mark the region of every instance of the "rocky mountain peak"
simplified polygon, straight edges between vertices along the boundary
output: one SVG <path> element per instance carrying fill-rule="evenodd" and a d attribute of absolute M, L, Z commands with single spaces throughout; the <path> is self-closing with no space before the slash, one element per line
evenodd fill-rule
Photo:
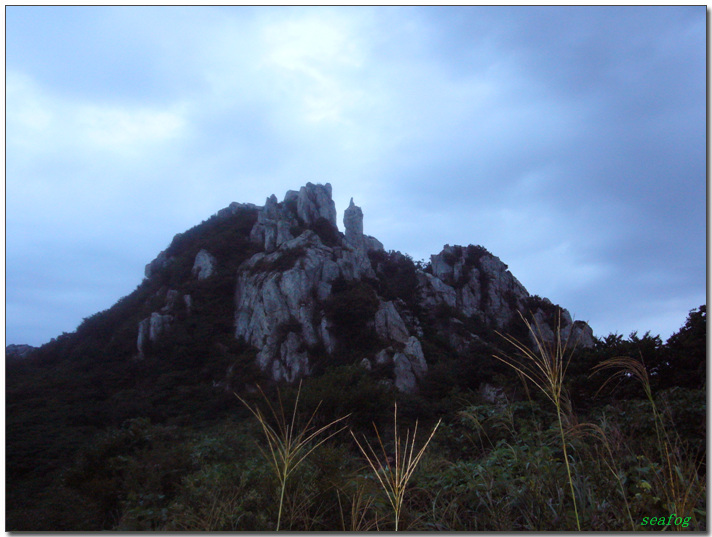
<path fill-rule="evenodd" d="M 495 330 L 507 332 L 521 321 L 519 312 L 529 315 L 541 326 L 542 337 L 552 339 L 560 318 L 562 332 L 575 336 L 581 346 L 593 345 L 592 332 L 586 323 L 574 323 L 567 311 L 529 293 L 501 260 L 481 246 L 446 246 L 423 267 L 399 252 L 386 252 L 380 241 L 363 233 L 364 211 L 351 200 L 343 215 L 344 233 L 338 231 L 331 184 L 307 184 L 298 190 L 289 190 L 280 203 L 275 195 L 268 196 L 263 207 L 234 203 L 216 214 L 211 225 L 228 233 L 232 222 L 241 222 L 243 251 L 237 258 L 228 245 L 212 245 L 210 236 L 200 241 L 178 234 L 173 245 L 146 267 L 146 278 L 156 278 L 180 262 L 181 255 L 189 255 L 183 280 L 172 278 L 174 288 L 155 299 L 161 310 L 150 312 L 138 326 L 137 345 L 140 355 L 179 326 L 183 318 L 197 315 L 206 307 L 199 295 L 188 293 L 199 282 L 198 291 L 221 285 L 221 289 L 231 288 L 233 337 L 255 349 L 257 366 L 273 380 L 291 382 L 333 363 L 355 363 L 381 376 L 399 390 L 414 392 L 429 370 L 427 349 L 447 345 L 441 351 L 466 358 L 473 347 L 482 346 Z M 187 254 L 181 254 L 177 242 L 194 244 Z"/>

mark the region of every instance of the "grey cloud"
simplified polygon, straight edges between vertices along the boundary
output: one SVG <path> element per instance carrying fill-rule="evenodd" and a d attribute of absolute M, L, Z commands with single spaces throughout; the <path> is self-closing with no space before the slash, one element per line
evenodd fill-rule
<path fill-rule="evenodd" d="M 444 243 L 480 243 L 502 258 L 532 293 L 546 294 L 591 322 L 597 334 L 614 329 L 624 333 L 647 318 L 668 333 L 680 326 L 695 297 L 703 297 L 706 149 L 705 7 L 566 7 L 214 8 L 8 8 L 7 67 L 34 80 L 49 103 L 136 106 L 181 111 L 185 132 L 140 157 L 123 158 L 63 145 L 53 139 L 33 153 L 17 154 L 12 130 L 8 130 L 7 231 L 8 338 L 30 333 L 26 319 L 34 310 L 33 323 L 47 316 L 45 339 L 52 337 L 58 310 L 71 326 L 130 291 L 140 282 L 144 266 L 179 233 L 233 201 L 264 202 L 265 197 L 311 182 L 332 182 L 340 213 L 352 195 L 365 212 L 365 231 L 419 260 L 439 251 Z M 310 98 L 325 97 L 305 80 L 288 76 L 264 62 L 264 25 L 326 14 L 344 19 L 356 60 L 346 68 L 322 71 L 344 92 L 338 121 L 309 121 L 304 114 Z M 62 271 L 44 271 L 39 245 Z M 32 280 L 47 298 L 43 303 L 32 290 Z M 654 318 L 645 312 L 655 307 L 667 309 Z M 70 293 L 78 307 L 61 303 Z"/>

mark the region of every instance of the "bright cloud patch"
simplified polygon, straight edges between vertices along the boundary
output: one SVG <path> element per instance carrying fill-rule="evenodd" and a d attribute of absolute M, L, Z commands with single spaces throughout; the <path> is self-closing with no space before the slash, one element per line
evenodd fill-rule
<path fill-rule="evenodd" d="M 155 109 L 139 107 L 80 103 L 47 94 L 29 77 L 18 73 L 9 72 L 7 78 L 7 99 L 8 145 L 14 149 L 26 151 L 28 157 L 74 151 L 79 151 L 82 155 L 95 150 L 115 152 L 125 156 L 140 156 L 153 144 L 170 141 L 184 133 L 187 124 L 180 109 Z M 13 153 L 13 157 L 19 157 L 19 153 Z"/>
<path fill-rule="evenodd" d="M 173 112 L 159 111 L 141 109 L 103 108 L 99 106 L 88 106 L 79 108 L 76 122 L 79 131 L 84 139 L 92 146 L 97 148 L 123 152 L 139 152 L 148 144 L 166 141 L 178 137 L 185 127 L 185 121 L 181 116 Z"/>
<path fill-rule="evenodd" d="M 362 54 L 346 18 L 310 15 L 296 20 L 287 20 L 271 24 L 264 29 L 263 37 L 267 51 L 265 55 L 265 64 L 273 68 L 279 77 L 283 79 L 285 92 L 294 92 L 296 98 L 301 101 L 307 120 L 316 122 L 325 120 L 342 121 L 350 104 L 358 100 L 362 93 L 348 83 L 354 71 L 358 70 L 363 62 Z"/>

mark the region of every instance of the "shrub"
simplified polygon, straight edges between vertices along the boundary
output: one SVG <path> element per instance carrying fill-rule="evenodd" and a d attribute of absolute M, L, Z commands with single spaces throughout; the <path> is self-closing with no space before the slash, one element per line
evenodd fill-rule
<path fill-rule="evenodd" d="M 329 221 L 323 217 L 319 217 L 313 225 L 313 229 L 320 239 L 323 244 L 330 247 L 335 247 L 341 245 L 341 238 L 337 228 Z"/>
<path fill-rule="evenodd" d="M 374 329 L 369 324 L 374 318 L 379 306 L 379 300 L 374 290 L 367 284 L 361 281 L 348 282 L 339 278 L 332 283 L 332 293 L 324 303 L 324 311 L 327 318 L 333 325 L 332 333 L 336 335 L 341 345 L 342 354 L 356 354 L 379 348 L 379 341 Z"/>
<path fill-rule="evenodd" d="M 79 455 L 75 463 L 65 474 L 65 484 L 97 503 L 106 522 L 117 521 L 124 510 L 134 509 L 138 505 L 150 505 L 158 509 L 165 507 L 170 497 L 176 494 L 180 485 L 180 476 L 191 468 L 190 457 L 175 428 L 151 425 L 149 420 L 142 418 L 126 421 L 121 428 L 108 430 Z M 114 529 L 111 525 L 102 529 Z"/>
<path fill-rule="evenodd" d="M 379 292 L 384 299 L 389 300 L 400 299 L 407 303 L 411 309 L 416 308 L 418 283 L 416 266 L 411 257 L 395 251 L 386 252 L 382 251 L 370 251 L 369 257 L 377 273 L 379 281 Z"/>

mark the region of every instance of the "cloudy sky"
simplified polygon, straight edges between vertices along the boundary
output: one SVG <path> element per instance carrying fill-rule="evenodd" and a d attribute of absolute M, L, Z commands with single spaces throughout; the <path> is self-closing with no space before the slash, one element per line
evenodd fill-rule
<path fill-rule="evenodd" d="M 596 335 L 650 331 L 666 339 L 684 323 L 688 311 L 706 302 L 706 7 L 364 7 L 360 8 L 6 7 L 6 343 L 42 344 L 133 291 L 142 280 L 144 268 L 178 233 L 194 226 L 233 201 L 258 203 L 310 182 L 332 183 L 339 222 L 351 196 L 363 208 L 365 232 L 418 260 L 439 252 L 445 244 L 481 244 L 502 259 L 530 293 L 551 298 L 591 325 Z"/>

